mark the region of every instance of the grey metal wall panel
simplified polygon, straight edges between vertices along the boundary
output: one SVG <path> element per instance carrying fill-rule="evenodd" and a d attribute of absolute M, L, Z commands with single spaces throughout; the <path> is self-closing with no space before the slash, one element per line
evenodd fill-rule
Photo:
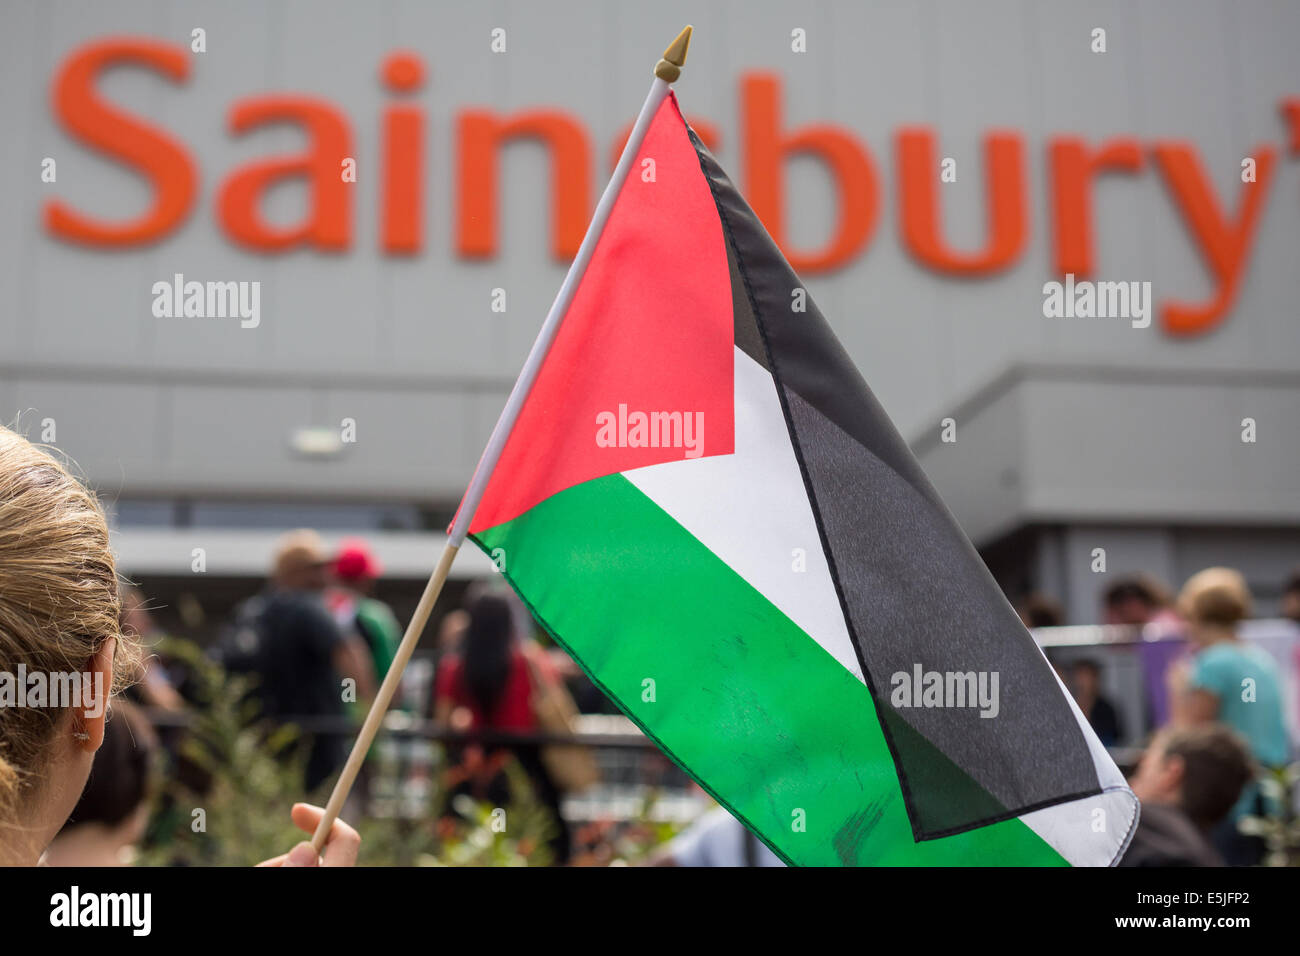
<path fill-rule="evenodd" d="M 870 154 L 879 179 L 880 213 L 866 249 L 841 270 L 804 279 L 903 433 L 915 437 L 1009 366 L 1026 361 L 1211 370 L 1299 369 L 1300 183 L 1277 101 L 1300 94 L 1300 6 L 1279 0 L 1072 4 L 1027 2 L 834 3 L 614 4 L 585 0 L 532 4 L 159 3 L 128 0 L 118 3 L 5 4 L 0 46 L 0 163 L 0 284 L 0 376 L 9 386 L 0 418 L 52 397 L 30 383 L 113 382 L 64 392 L 72 452 L 97 482 L 132 489 L 274 491 L 456 498 L 565 269 L 550 256 L 549 170 L 537 145 L 514 144 L 503 154 L 499 257 L 470 263 L 454 255 L 456 114 L 462 109 L 549 106 L 573 113 L 591 136 L 592 204 L 608 171 L 610 143 L 640 104 L 653 55 L 692 16 L 698 30 L 680 95 L 687 114 L 715 122 L 723 138 L 716 153 L 743 189 L 739 81 L 744 71 L 769 70 L 782 76 L 785 129 L 829 121 L 847 128 Z M 1093 142 L 1120 135 L 1187 140 L 1197 148 L 1221 207 L 1235 215 L 1241 192 L 1239 159 L 1258 142 L 1274 144 L 1279 158 L 1236 306 L 1213 334 L 1185 342 L 1119 321 L 1043 319 L 1041 284 L 1052 276 L 1047 137 L 1066 132 Z M 42 204 L 52 196 L 104 217 L 135 213 L 150 195 L 140 179 L 70 139 L 49 109 L 55 68 L 82 43 L 113 35 L 145 35 L 184 45 L 194 25 L 208 30 L 208 52 L 192 56 L 192 78 L 181 87 L 145 70 L 114 70 L 100 82 L 106 97 L 184 140 L 200 168 L 199 199 L 185 224 L 155 246 L 107 253 L 57 242 L 42 227 Z M 287 127 L 230 135 L 226 115 L 236 99 L 280 90 L 319 95 L 350 121 L 361 179 L 353 186 L 353 246 L 344 254 L 257 255 L 232 244 L 217 225 L 213 204 L 222 179 L 242 162 L 300 148 L 301 134 Z M 1029 245 L 1007 272 L 977 280 L 932 274 L 902 248 L 893 135 L 911 123 L 936 129 L 942 154 L 958 158 L 958 182 L 943 186 L 944 236 L 957 248 L 976 248 L 985 238 L 982 137 L 995 128 L 1019 130 L 1028 154 Z M 1204 299 L 1213 284 L 1150 160 L 1141 174 L 1103 177 L 1093 205 L 1099 278 L 1150 280 L 1158 298 Z M 1097 382 L 1053 406 L 1062 434 L 1108 434 L 1140 496 L 1089 477 L 1092 508 L 1124 510 L 1154 496 L 1168 478 L 1168 464 L 1206 454 L 1183 403 L 1169 405 L 1170 427 L 1151 434 L 1115 421 L 1130 410 Z M 378 251 L 381 110 L 398 98 L 420 105 L 426 113 L 423 252 L 406 260 Z M 1228 457 L 1204 471 L 1180 506 L 1205 517 L 1232 495 L 1269 514 L 1291 493 L 1292 459 L 1262 434 L 1253 466 Z M 150 285 L 178 271 L 193 279 L 261 281 L 263 325 L 245 330 L 228 321 L 153 318 Z M 286 456 L 287 433 L 340 403 L 365 406 L 376 460 L 332 466 Z M 803 249 L 825 241 L 835 209 L 823 168 L 803 158 L 785 168 L 789 236 Z M 420 52 L 429 75 L 420 93 L 397 98 L 378 81 L 383 57 L 401 47 Z M 1050 445 L 1035 458 L 1026 494 L 1042 503 L 1078 476 L 1052 471 Z M 1267 421 L 1294 421 L 1291 396 L 1268 392 L 1241 398 Z M 303 211 L 302 187 L 289 185 L 268 196 L 267 216 L 290 223 Z M 148 446 L 115 424 L 144 414 L 164 435 Z M 58 183 L 39 182 L 40 158 L 58 158 Z M 1092 27 L 1108 29 L 1108 53 L 1087 50 Z M 507 29 L 508 53 L 490 53 L 489 31 Z M 494 287 L 507 289 L 507 313 L 488 310 Z M 790 51 L 793 28 L 807 30 L 808 53 Z M 434 436 L 441 447 L 408 448 L 409 435 Z M 993 445 L 980 473 L 1000 467 Z"/>

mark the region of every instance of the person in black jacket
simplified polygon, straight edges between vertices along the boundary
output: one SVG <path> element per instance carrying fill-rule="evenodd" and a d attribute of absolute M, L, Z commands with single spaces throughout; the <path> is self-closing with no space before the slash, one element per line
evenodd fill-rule
<path fill-rule="evenodd" d="M 373 697 L 375 681 L 368 650 L 357 636 L 342 634 L 321 597 L 327 583 L 330 560 L 316 533 L 302 529 L 283 536 L 276 551 L 269 587 L 236 609 L 234 623 L 223 642 L 220 656 L 227 670 L 254 674 L 257 678 L 256 693 L 263 716 L 275 723 L 291 723 L 297 718 L 338 718 L 346 715 L 344 678 L 353 679 L 358 697 Z M 304 734 L 301 743 L 308 751 L 305 785 L 310 792 L 331 776 L 347 758 L 348 737 L 337 734 Z"/>
<path fill-rule="evenodd" d="M 1073 661 L 1069 666 L 1069 687 L 1077 703 L 1103 745 L 1109 747 L 1118 745 L 1123 739 L 1123 726 L 1116 708 L 1101 692 L 1101 669 L 1096 661 L 1085 658 Z"/>
<path fill-rule="evenodd" d="M 1142 803 L 1139 825 L 1121 865 L 1130 867 L 1223 866 L 1224 861 L 1211 842 L 1209 832 L 1225 818 L 1238 799 L 1245 784 L 1254 777 L 1254 769 L 1249 750 L 1235 733 L 1221 724 L 1207 724 L 1159 732 L 1150 744 L 1129 784 Z"/>

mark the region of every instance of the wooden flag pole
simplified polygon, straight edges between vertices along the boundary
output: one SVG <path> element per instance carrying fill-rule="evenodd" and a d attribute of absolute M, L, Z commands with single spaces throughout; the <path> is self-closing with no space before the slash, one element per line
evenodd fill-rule
<path fill-rule="evenodd" d="M 310 842 L 318 854 L 322 852 L 330 831 L 346 800 L 400 683 L 401 676 L 412 655 L 444 584 L 459 548 L 449 540 L 426 586 L 393 660 L 372 704 L 338 780 L 331 793 L 322 818 Z"/>
<path fill-rule="evenodd" d="M 584 274 L 619 193 L 660 104 L 668 95 L 670 84 L 677 80 L 686 59 L 692 28 L 688 24 L 668 48 L 654 68 L 654 80 L 614 172 L 601 197 L 585 235 L 479 461 L 450 530 L 448 542 L 414 612 L 394 658 L 370 708 L 310 843 L 318 854 L 323 850 L 329 833 L 342 808 L 398 688 L 404 670 L 417 645 L 508 438 Z"/>

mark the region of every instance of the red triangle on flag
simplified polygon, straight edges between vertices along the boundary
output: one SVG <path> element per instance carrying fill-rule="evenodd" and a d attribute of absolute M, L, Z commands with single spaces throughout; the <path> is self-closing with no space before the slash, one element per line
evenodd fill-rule
<path fill-rule="evenodd" d="M 509 437 L 471 525 L 471 534 L 507 521 L 566 488 L 609 474 L 690 457 L 734 452 L 732 291 L 721 222 L 675 97 L 671 95 L 659 107 L 545 361 Z M 637 433 L 635 414 L 674 413 L 690 417 L 691 437 L 701 441 L 695 450 L 677 444 L 655 447 L 637 443 L 671 432 L 664 418 L 656 436 Z"/>

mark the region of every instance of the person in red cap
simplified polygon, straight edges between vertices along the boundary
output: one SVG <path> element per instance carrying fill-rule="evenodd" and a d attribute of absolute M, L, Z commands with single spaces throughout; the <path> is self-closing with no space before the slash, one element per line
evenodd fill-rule
<path fill-rule="evenodd" d="M 366 543 L 358 538 L 343 541 L 333 563 L 335 585 L 327 600 L 336 621 L 344 632 L 357 634 L 368 647 L 372 660 L 376 681 L 382 681 L 393 661 L 402 636 L 402 630 L 390 607 L 373 597 L 374 585 L 382 574 L 382 567 Z"/>

